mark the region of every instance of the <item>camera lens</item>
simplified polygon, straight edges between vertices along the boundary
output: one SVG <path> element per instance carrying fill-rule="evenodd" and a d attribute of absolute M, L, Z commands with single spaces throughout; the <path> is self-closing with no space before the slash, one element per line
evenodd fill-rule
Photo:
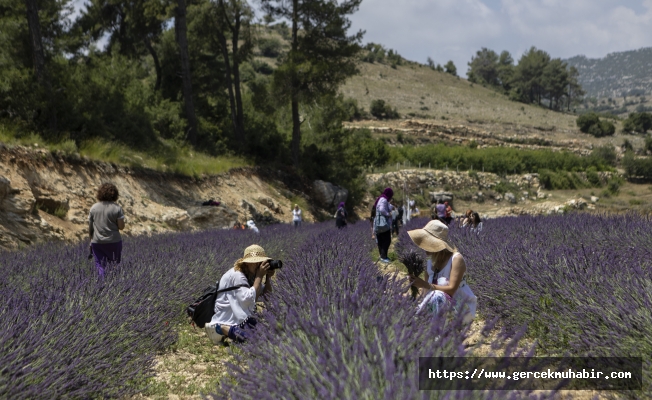
<path fill-rule="evenodd" d="M 282 268 L 283 264 L 281 260 L 272 260 L 268 263 L 270 263 L 270 270 L 278 269 Z"/>

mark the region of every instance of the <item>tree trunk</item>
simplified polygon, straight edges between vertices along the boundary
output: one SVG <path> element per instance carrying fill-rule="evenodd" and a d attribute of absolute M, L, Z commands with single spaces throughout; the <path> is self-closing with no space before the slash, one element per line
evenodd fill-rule
<path fill-rule="evenodd" d="M 239 68 L 240 60 L 238 46 L 239 36 L 241 24 L 241 18 L 240 9 L 235 9 L 235 24 L 233 27 L 232 35 L 233 67 L 233 74 L 236 105 L 237 119 L 237 134 L 244 139 L 244 120 L 240 81 Z"/>
<path fill-rule="evenodd" d="M 193 103 L 190 64 L 188 50 L 186 16 L 186 9 L 185 0 L 177 0 L 178 4 L 176 11 L 175 25 L 176 37 L 178 43 L 181 61 L 183 88 L 183 94 L 186 112 L 186 117 L 188 121 L 188 130 L 186 138 L 191 145 L 196 146 L 197 142 L 197 136 L 198 126 Z"/>
<path fill-rule="evenodd" d="M 150 38 L 146 36 L 144 39 L 144 43 L 146 48 L 149 52 L 153 59 L 156 73 L 156 81 L 154 89 L 155 92 L 159 90 L 161 85 L 161 80 L 162 72 L 159 59 L 156 52 L 151 43 Z"/>
<path fill-rule="evenodd" d="M 300 157 L 300 145 L 301 137 L 299 108 L 298 93 L 298 80 L 296 76 L 296 53 L 298 49 L 298 0 L 293 0 L 292 21 L 292 52 L 290 60 L 291 62 L 291 97 L 292 119 L 293 126 L 291 147 L 293 164 L 295 168 L 299 169 Z"/>
<path fill-rule="evenodd" d="M 238 123 L 236 110 L 236 106 L 233 88 L 233 83 L 231 75 L 232 74 L 230 61 L 226 39 L 223 33 L 219 30 L 219 26 L 216 30 L 216 33 L 218 37 L 220 49 L 221 49 L 225 64 L 225 76 L 227 85 L 233 129 L 233 134 L 234 142 L 237 142 L 238 138 Z"/>
<path fill-rule="evenodd" d="M 38 83 L 44 88 L 49 102 L 49 109 L 47 112 L 49 120 L 49 127 L 52 132 L 57 131 L 57 121 L 51 84 L 45 66 L 45 59 L 40 28 L 40 23 L 37 4 L 36 0 L 26 0 L 27 17 L 31 43 L 32 47 L 32 53 L 34 73 Z"/>

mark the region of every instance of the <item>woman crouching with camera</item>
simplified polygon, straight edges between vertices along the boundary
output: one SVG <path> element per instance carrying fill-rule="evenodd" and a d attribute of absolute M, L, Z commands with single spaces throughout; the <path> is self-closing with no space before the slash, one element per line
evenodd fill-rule
<path fill-rule="evenodd" d="M 219 282 L 219 290 L 215 303 L 215 312 L 210 323 L 204 326 L 210 339 L 216 344 L 223 342 L 226 337 L 238 343 L 242 343 L 251 337 L 252 331 L 256 327 L 257 321 L 253 316 L 256 310 L 256 301 L 258 297 L 272 291 L 272 282 L 270 278 L 276 273 L 270 266 L 271 258 L 267 257 L 263 248 L 257 245 L 252 245 L 245 249 L 243 258 L 236 261 L 233 267 L 223 275 Z"/>

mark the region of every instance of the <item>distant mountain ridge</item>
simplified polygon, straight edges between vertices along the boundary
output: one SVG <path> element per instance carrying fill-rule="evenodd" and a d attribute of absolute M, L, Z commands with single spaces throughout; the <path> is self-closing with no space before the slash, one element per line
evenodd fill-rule
<path fill-rule="evenodd" d="M 652 47 L 635 50 L 611 53 L 603 58 L 594 59 L 581 55 L 565 60 L 570 66 L 575 66 L 579 72 L 579 82 L 587 93 L 587 97 L 594 97 L 598 98 L 631 96 L 647 94 L 652 94 Z"/>

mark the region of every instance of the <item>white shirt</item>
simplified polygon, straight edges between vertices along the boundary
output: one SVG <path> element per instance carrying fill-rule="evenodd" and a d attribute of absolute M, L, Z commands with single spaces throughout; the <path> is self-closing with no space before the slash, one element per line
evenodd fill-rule
<path fill-rule="evenodd" d="M 214 326 L 218 324 L 223 325 L 235 325 L 239 324 L 254 313 L 256 308 L 256 292 L 253 286 L 249 288 L 244 287 L 218 294 L 215 303 L 215 312 L 209 325 Z M 244 284 L 249 285 L 245 274 L 232 268 L 224 274 L 220 280 L 219 289 L 223 289 Z"/>
<path fill-rule="evenodd" d="M 465 305 L 465 309 L 458 309 L 458 312 L 465 312 L 464 321 L 469 323 L 476 317 L 477 302 L 477 298 L 472 291 L 466 282 L 466 274 L 465 274 L 459 287 L 452 297 L 458 304 Z M 451 257 L 444 268 L 435 275 L 431 258 L 427 258 L 427 271 L 429 278 L 427 283 L 439 282 L 439 279 L 443 278 L 450 283 L 450 276 L 452 268 L 452 260 L 462 254 L 456 252 Z"/>
<path fill-rule="evenodd" d="M 299 209 L 300 210 L 293 209 L 292 214 L 293 212 L 293 222 L 297 221 L 301 221 L 301 210 Z"/>
<path fill-rule="evenodd" d="M 250 220 L 247 222 L 247 226 L 248 226 L 250 230 L 254 231 L 255 233 L 259 233 L 259 229 L 256 226 L 254 222 L 255 221 Z"/>

